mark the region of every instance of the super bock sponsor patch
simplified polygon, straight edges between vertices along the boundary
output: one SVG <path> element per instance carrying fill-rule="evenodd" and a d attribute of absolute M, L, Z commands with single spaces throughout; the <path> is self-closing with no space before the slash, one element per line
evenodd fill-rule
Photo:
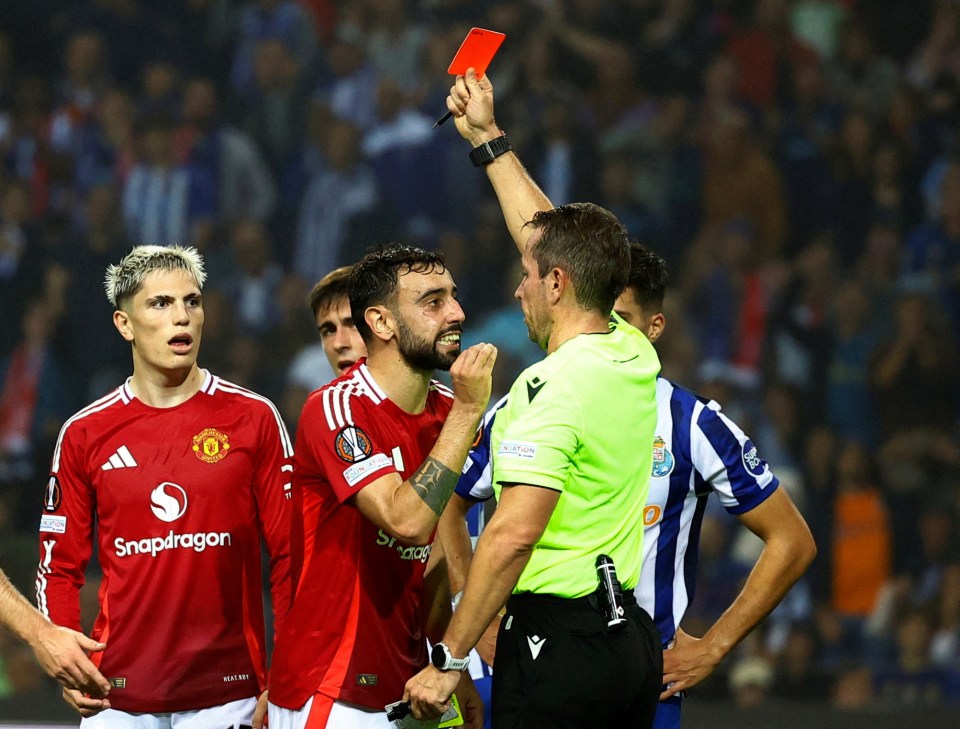
<path fill-rule="evenodd" d="M 745 467 L 750 473 L 756 477 L 761 477 L 766 469 L 766 463 L 759 455 L 756 447 L 751 440 L 747 439 L 742 446 L 742 460 Z"/>

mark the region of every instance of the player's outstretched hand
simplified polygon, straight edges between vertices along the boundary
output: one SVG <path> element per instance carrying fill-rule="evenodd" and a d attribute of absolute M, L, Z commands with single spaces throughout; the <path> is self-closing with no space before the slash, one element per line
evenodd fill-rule
<path fill-rule="evenodd" d="M 494 105 L 493 86 L 487 74 L 478 79 L 473 68 L 469 68 L 465 75 L 458 75 L 446 100 L 447 108 L 453 115 L 456 127 L 461 135 L 475 146 L 501 134 L 494 119 Z"/>
<path fill-rule="evenodd" d="M 81 691 L 95 698 L 101 699 L 106 697 L 110 690 L 110 685 L 86 654 L 106 649 L 106 644 L 95 641 L 80 633 L 45 621 L 38 630 L 35 637 L 30 643 L 42 668 L 66 688 Z"/>
<path fill-rule="evenodd" d="M 268 725 L 267 717 L 268 709 L 268 691 L 265 690 L 260 696 L 257 703 L 252 720 L 252 729 L 262 729 Z"/>
<path fill-rule="evenodd" d="M 64 688 L 62 694 L 64 701 L 82 717 L 87 718 L 91 717 L 106 709 L 112 708 L 108 699 L 92 698 L 77 690 Z"/>
<path fill-rule="evenodd" d="M 714 671 L 723 657 L 711 648 L 708 641 L 690 636 L 678 627 L 673 646 L 663 652 L 663 684 L 669 687 L 660 694 L 661 701 L 701 682 Z"/>
<path fill-rule="evenodd" d="M 450 369 L 453 390 L 456 404 L 473 409 L 485 410 L 490 398 L 492 386 L 492 374 L 498 351 L 494 345 L 482 342 L 462 351 Z"/>

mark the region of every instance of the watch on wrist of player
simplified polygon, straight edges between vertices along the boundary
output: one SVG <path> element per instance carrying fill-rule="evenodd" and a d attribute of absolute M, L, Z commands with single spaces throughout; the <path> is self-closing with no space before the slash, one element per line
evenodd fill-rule
<path fill-rule="evenodd" d="M 454 658 L 449 649 L 444 643 L 440 642 L 433 646 L 431 654 L 431 662 L 434 667 L 441 671 L 461 671 L 466 669 L 469 665 L 469 657 L 459 658 Z"/>
<path fill-rule="evenodd" d="M 488 141 L 486 141 L 473 148 L 469 155 L 471 161 L 475 167 L 480 167 L 488 165 L 498 157 L 512 150 L 512 147 L 505 134 Z"/>

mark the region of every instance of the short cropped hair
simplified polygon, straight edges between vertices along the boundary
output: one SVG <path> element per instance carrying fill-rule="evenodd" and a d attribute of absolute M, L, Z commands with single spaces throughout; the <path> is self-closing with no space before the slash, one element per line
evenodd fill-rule
<path fill-rule="evenodd" d="M 669 283 L 669 276 L 666 262 L 660 255 L 638 242 L 630 242 L 630 264 L 628 280 L 626 287 L 633 291 L 636 301 L 646 313 L 662 312 L 665 293 Z"/>
<path fill-rule="evenodd" d="M 325 310 L 338 301 L 349 297 L 349 279 L 352 268 L 351 266 L 343 266 L 328 273 L 314 285 L 307 298 L 307 302 L 315 318 L 321 310 Z"/>
<path fill-rule="evenodd" d="M 627 231 L 614 215 L 605 209 L 592 203 L 573 203 L 537 213 L 527 225 L 544 232 L 531 253 L 537 262 L 539 277 L 545 276 L 554 266 L 563 270 L 570 276 L 578 305 L 585 310 L 595 310 L 607 315 L 611 312 L 615 301 L 626 286 L 629 263 L 629 251 Z"/>
<path fill-rule="evenodd" d="M 107 298 L 115 308 L 120 308 L 124 301 L 133 296 L 142 288 L 146 276 L 153 271 L 183 270 L 195 280 L 198 287 L 202 288 L 206 278 L 202 256 L 193 246 L 179 246 L 143 245 L 135 247 L 117 264 L 109 265 L 106 272 L 105 287 Z"/>
<path fill-rule="evenodd" d="M 379 305 L 396 306 L 399 276 L 409 272 L 425 274 L 434 273 L 443 273 L 446 269 L 444 258 L 441 253 L 427 251 L 420 248 L 399 243 L 371 248 L 353 267 L 349 279 L 349 297 L 354 325 L 366 344 L 372 339 L 372 332 L 366 322 L 364 314 L 369 306 Z"/>

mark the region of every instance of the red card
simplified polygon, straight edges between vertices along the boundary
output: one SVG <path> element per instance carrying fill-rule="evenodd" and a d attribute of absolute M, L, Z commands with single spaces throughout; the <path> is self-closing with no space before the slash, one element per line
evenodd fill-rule
<path fill-rule="evenodd" d="M 464 75 L 469 67 L 473 67 L 478 77 L 483 75 L 492 59 L 505 38 L 505 34 L 495 31 L 474 27 L 468 33 L 448 68 L 448 73 L 452 75 Z"/>

